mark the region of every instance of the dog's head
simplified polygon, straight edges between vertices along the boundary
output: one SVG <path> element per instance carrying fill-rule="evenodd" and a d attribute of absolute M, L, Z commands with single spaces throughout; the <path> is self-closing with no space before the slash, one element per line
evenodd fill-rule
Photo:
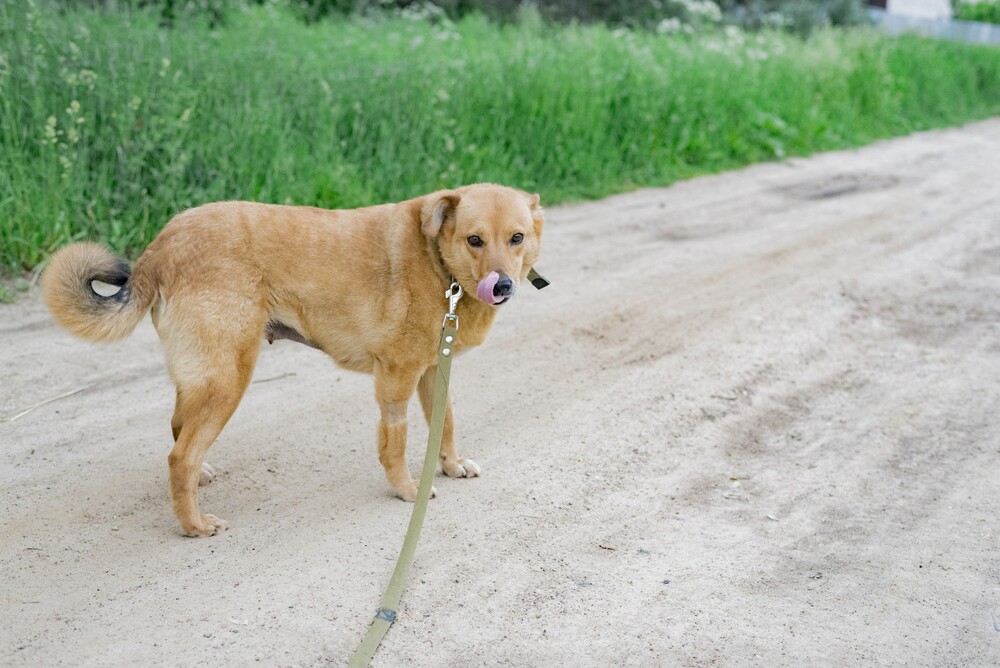
<path fill-rule="evenodd" d="M 435 240 L 446 268 L 469 295 L 475 295 L 483 302 L 496 306 L 506 303 L 516 293 L 539 256 L 544 219 L 538 195 L 511 188 L 490 184 L 477 184 L 452 190 L 438 191 L 427 196 L 421 210 L 422 231 L 427 237 Z"/>

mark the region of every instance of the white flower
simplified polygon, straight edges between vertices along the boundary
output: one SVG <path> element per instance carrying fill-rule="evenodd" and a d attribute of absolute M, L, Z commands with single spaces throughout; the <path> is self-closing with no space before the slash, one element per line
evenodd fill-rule
<path fill-rule="evenodd" d="M 57 119 L 55 115 L 50 115 L 47 120 L 44 129 L 44 137 L 42 140 L 42 144 L 55 144 L 57 141 L 57 137 L 59 133 L 56 128 L 57 124 Z"/>
<path fill-rule="evenodd" d="M 94 71 L 88 69 L 84 69 L 80 71 L 78 79 L 83 84 L 87 86 L 88 90 L 93 91 L 94 89 L 97 76 Z"/>
<path fill-rule="evenodd" d="M 662 34 L 678 32 L 682 29 L 682 23 L 679 18 L 675 17 L 667 18 L 660 21 L 656 28 L 657 32 Z"/>

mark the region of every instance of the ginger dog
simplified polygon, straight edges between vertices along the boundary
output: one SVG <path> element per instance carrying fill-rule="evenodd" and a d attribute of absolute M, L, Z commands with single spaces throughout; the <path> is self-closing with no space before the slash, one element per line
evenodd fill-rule
<path fill-rule="evenodd" d="M 444 295 L 453 278 L 467 294 L 459 303 L 456 351 L 482 344 L 500 307 L 515 294 L 538 258 L 544 219 L 538 196 L 490 183 L 436 192 L 407 201 L 353 210 L 332 210 L 241 202 L 213 203 L 174 216 L 131 268 L 100 245 L 77 242 L 53 255 L 42 282 L 44 297 L 56 320 L 75 335 L 93 341 L 120 340 L 131 333 L 148 309 L 163 346 L 168 372 L 176 387 L 176 403 L 171 423 L 175 444 L 168 457 L 173 507 L 185 536 L 210 536 L 227 527 L 224 521 L 199 509 L 198 485 L 212 479 L 203 457 L 234 412 L 252 376 L 262 338 L 294 340 L 322 350 L 344 369 L 373 374 L 379 410 L 378 455 L 390 484 L 402 499 L 413 502 L 418 490 L 405 462 L 407 403 L 417 389 L 425 416 L 430 420 L 438 340 L 447 302 Z M 449 401 L 440 456 L 443 472 L 452 477 L 474 477 L 481 471 L 473 461 L 459 457 L 454 446 L 452 409 Z M 121 287 L 114 295 L 104 297 L 94 289 L 94 281 Z"/>

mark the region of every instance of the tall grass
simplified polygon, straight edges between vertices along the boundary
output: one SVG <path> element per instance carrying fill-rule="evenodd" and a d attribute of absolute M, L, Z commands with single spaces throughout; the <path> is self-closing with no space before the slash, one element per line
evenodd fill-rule
<path fill-rule="evenodd" d="M 41 263 L 53 249 L 75 239 L 96 238 L 129 255 L 144 247 L 174 212 L 207 201 L 238 198 L 345 208 L 412 197 L 437 188 L 478 181 L 497 181 L 541 192 L 544 202 L 590 197 L 783 156 L 861 144 L 876 138 L 1000 113 L 1000 50 L 913 38 L 890 39 L 868 31 L 824 32 L 806 42 L 776 34 L 749 35 L 736 31 L 690 37 L 536 23 L 499 27 L 477 17 L 438 25 L 403 19 L 356 19 L 305 25 L 284 10 L 265 6 L 233 14 L 219 30 L 194 21 L 164 31 L 153 14 L 56 9 L 50 5 L 0 0 L 0 265 L 14 271 Z"/>

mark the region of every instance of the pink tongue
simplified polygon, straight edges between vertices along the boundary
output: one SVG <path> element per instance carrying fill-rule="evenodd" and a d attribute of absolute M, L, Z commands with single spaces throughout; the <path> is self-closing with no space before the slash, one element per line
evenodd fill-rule
<path fill-rule="evenodd" d="M 484 278 L 478 283 L 477 290 L 477 295 L 480 300 L 488 304 L 495 304 L 500 302 L 504 298 L 494 296 L 494 289 L 500 278 L 498 272 L 492 272 Z"/>

